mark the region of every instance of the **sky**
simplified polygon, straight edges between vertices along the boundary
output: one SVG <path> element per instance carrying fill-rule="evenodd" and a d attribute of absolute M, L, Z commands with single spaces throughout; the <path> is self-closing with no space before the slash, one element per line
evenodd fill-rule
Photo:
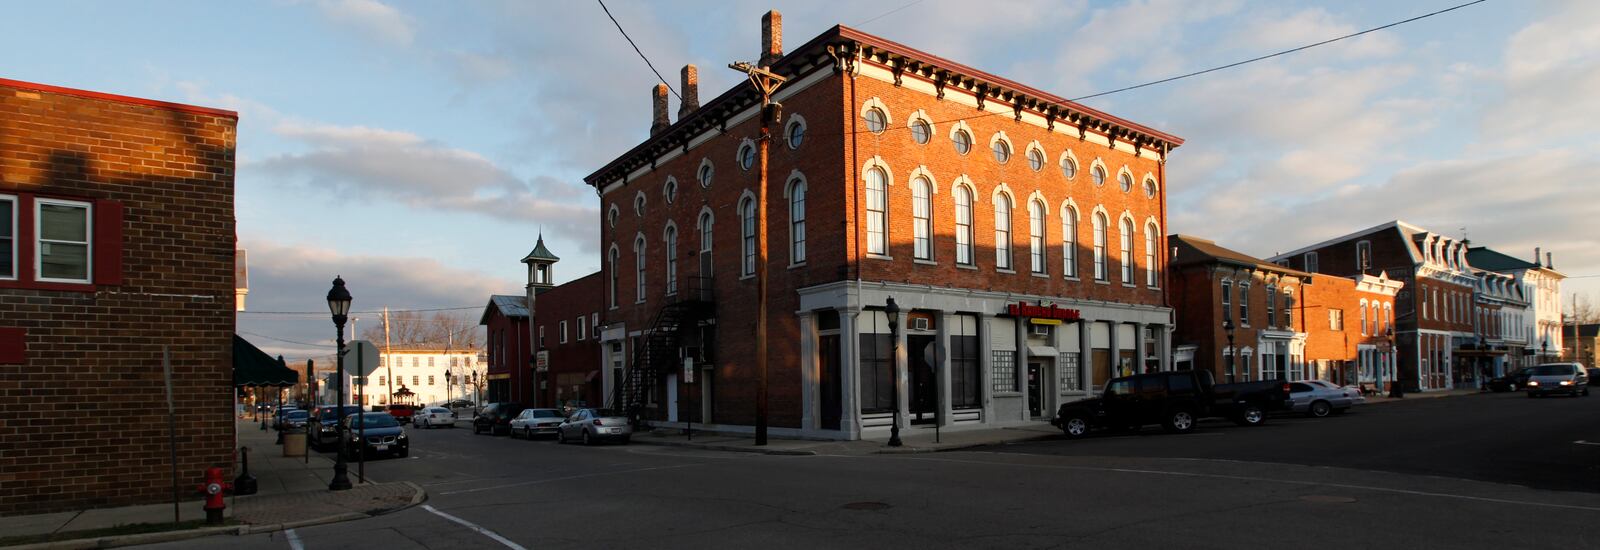
<path fill-rule="evenodd" d="M 0 77 L 237 110 L 240 114 L 236 192 L 238 238 L 250 257 L 251 291 L 237 330 L 266 351 L 296 359 L 329 355 L 334 335 L 324 298 L 334 275 L 343 275 L 353 296 L 357 329 L 377 321 L 377 309 L 444 309 L 475 322 L 490 294 L 520 294 L 527 277 L 521 259 L 541 233 L 557 256 L 556 282 L 578 278 L 599 269 L 598 198 L 581 178 L 648 137 L 650 88 L 658 81 L 595 2 L 326 0 L 92 2 L 60 0 L 11 5 L 0 41 Z M 1526 258 L 1541 246 L 1570 278 L 1564 291 L 1600 295 L 1600 206 L 1594 199 L 1600 180 L 1600 1 L 1491 0 L 1484 3 L 1329 45 L 1184 80 L 1086 100 L 1088 105 L 1186 138 L 1168 161 L 1169 228 L 1263 257 L 1396 219 Z M 988 0 L 737 2 L 611 0 L 607 6 L 671 85 L 686 62 L 700 66 L 702 100 L 709 100 L 740 81 L 726 63 L 758 57 L 761 13 L 780 9 L 788 45 L 795 46 L 840 23 L 1070 98 L 1239 61 L 1436 11 L 1467 0 L 1361 1 L 1138 0 L 1132 2 Z"/>

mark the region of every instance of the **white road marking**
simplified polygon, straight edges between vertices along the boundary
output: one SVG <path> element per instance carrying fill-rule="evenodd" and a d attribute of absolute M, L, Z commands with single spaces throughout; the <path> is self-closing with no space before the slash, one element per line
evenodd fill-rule
<path fill-rule="evenodd" d="M 305 550 L 295 530 L 293 529 L 289 529 L 284 531 L 287 542 L 292 550 Z"/>
<path fill-rule="evenodd" d="M 1330 487 L 1378 492 L 1506 504 L 1600 512 L 1600 507 L 1526 501 L 1381 487 L 1336 483 L 1268 478 L 1221 474 L 1213 474 L 1125 468 L 1107 468 L 1082 466 L 1025 464 L 891 455 L 873 455 L 878 457 L 985 465 L 994 465 L 1101 472 L 1164 475 L 1168 476 L 1276 483 L 1293 485 Z M 848 458 L 872 458 L 858 456 L 836 455 L 825 455 Z"/>
<path fill-rule="evenodd" d="M 1600 442 L 1591 442 L 1584 440 L 1577 440 L 1573 442 L 1574 444 L 1583 445 L 1600 446 Z"/>
<path fill-rule="evenodd" d="M 485 487 L 446 492 L 439 493 L 441 496 L 448 495 L 462 494 L 540 484 L 552 482 L 630 473 L 681 468 L 701 465 L 697 463 L 688 464 L 603 472 L 536 480 Z"/>
<path fill-rule="evenodd" d="M 440 511 L 430 505 L 423 505 L 424 509 L 434 514 L 461 525 L 498 542 L 509 548 L 516 550 L 527 550 L 526 548 L 511 541 L 489 529 L 481 527 L 458 517 Z"/>

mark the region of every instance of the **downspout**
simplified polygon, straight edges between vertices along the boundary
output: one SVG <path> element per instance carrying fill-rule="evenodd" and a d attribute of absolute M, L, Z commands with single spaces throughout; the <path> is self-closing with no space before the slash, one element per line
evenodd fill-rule
<path fill-rule="evenodd" d="M 1161 156 L 1158 162 L 1158 178 L 1161 188 L 1159 208 L 1161 228 L 1157 237 L 1161 245 L 1160 253 L 1155 255 L 1160 265 L 1159 273 L 1169 276 L 1170 262 L 1168 236 L 1170 230 L 1167 214 L 1167 197 L 1170 190 L 1167 184 L 1165 167 L 1171 147 L 1163 141 Z M 1162 306 L 1168 309 L 1169 321 L 1166 328 L 1166 349 L 1160 363 L 1168 369 L 1175 368 L 1173 357 L 1175 348 L 1173 342 L 1176 325 L 1176 311 L 1171 305 L 1169 291 L 1172 281 L 1170 276 L 1167 281 L 1157 281 L 1162 284 L 1160 293 Z"/>

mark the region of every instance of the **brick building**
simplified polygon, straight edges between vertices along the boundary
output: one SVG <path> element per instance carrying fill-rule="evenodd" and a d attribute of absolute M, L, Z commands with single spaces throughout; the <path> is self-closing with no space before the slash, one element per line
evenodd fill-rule
<path fill-rule="evenodd" d="M 1523 350 L 1522 363 L 1528 365 L 1561 360 L 1561 351 L 1564 347 L 1561 284 L 1566 276 L 1554 269 L 1551 255 L 1545 252 L 1542 261 L 1540 249 L 1535 248 L 1532 262 L 1485 247 L 1472 247 L 1467 254 L 1470 263 L 1474 268 L 1511 277 L 1515 285 L 1519 287 L 1521 308 L 1505 307 L 1517 315 L 1511 321 L 1519 324 Z"/>
<path fill-rule="evenodd" d="M 601 194 L 605 310 L 601 338 L 611 367 L 604 374 L 607 394 L 661 422 L 692 421 L 730 432 L 749 431 L 757 413 L 759 378 L 755 362 L 757 227 L 767 220 L 769 410 L 774 435 L 850 439 L 885 433 L 897 404 L 906 425 L 999 425 L 1044 419 L 1060 401 L 1084 395 L 1114 374 L 1161 366 L 1167 361 L 1171 315 L 1164 292 L 1166 156 L 1182 139 L 982 71 L 846 27 L 835 26 L 785 55 L 779 17 L 763 17 L 762 64 L 788 80 L 774 95 L 783 106 L 769 145 L 767 208 L 758 214 L 760 94 L 746 82 L 700 106 L 695 68 L 685 67 L 677 122 L 670 121 L 665 86 L 655 88 L 651 137 L 585 178 Z M 892 296 L 901 308 L 895 337 L 884 307 Z"/>
<path fill-rule="evenodd" d="M 1587 368 L 1595 368 L 1600 362 L 1596 360 L 1595 354 L 1600 343 L 1600 324 L 1586 324 L 1576 325 L 1570 324 L 1564 327 L 1565 339 L 1564 360 L 1579 362 Z"/>
<path fill-rule="evenodd" d="M 532 355 L 529 339 L 529 319 L 526 296 L 492 295 L 480 320 L 480 324 L 486 327 L 486 360 L 482 399 L 483 403 L 508 401 L 529 403 L 531 398 L 532 372 L 528 367 L 529 359 Z"/>
<path fill-rule="evenodd" d="M 1504 375 L 1520 367 L 1532 364 L 1532 359 L 1528 355 L 1528 330 L 1522 321 L 1528 317 L 1529 302 L 1525 290 L 1512 275 L 1481 269 L 1474 261 L 1485 259 L 1472 251 L 1480 249 L 1470 249 L 1468 256 L 1476 279 L 1474 295 L 1474 330 L 1476 341 L 1470 349 L 1464 350 L 1459 354 L 1464 367 L 1477 369 L 1480 380 Z"/>
<path fill-rule="evenodd" d="M 1394 358 L 1387 337 L 1392 320 L 1393 300 L 1401 284 L 1384 276 L 1359 275 L 1347 278 L 1315 274 L 1275 264 L 1220 246 L 1208 239 L 1175 234 L 1167 239 L 1175 252 L 1168 271 L 1169 292 L 1177 314 L 1176 343 L 1178 368 L 1210 369 L 1218 381 L 1229 382 L 1274 379 L 1290 380 L 1320 379 L 1344 385 L 1371 384 L 1376 388 L 1393 379 Z"/>
<path fill-rule="evenodd" d="M 602 348 L 598 331 L 603 303 L 604 290 L 602 273 L 596 272 L 537 293 L 534 321 L 538 341 L 535 364 L 536 380 L 529 405 L 545 407 L 572 404 L 598 407 L 605 403 L 602 370 Z"/>
<path fill-rule="evenodd" d="M 1355 232 L 1270 258 L 1298 270 L 1348 277 L 1378 273 L 1403 284 L 1394 301 L 1394 327 L 1398 366 L 1398 379 L 1407 391 L 1430 391 L 1477 385 L 1479 376 L 1476 369 L 1455 369 L 1456 351 L 1475 344 L 1473 313 L 1475 278 L 1467 259 L 1467 243 L 1400 221 L 1394 221 Z"/>
<path fill-rule="evenodd" d="M 178 484 L 195 487 L 208 467 L 232 468 L 234 442 L 232 350 L 235 324 L 234 162 L 237 114 L 228 111 L 0 79 L 0 371 L 0 510 L 0 514 L 38 513 L 170 499 L 172 480 L 165 422 L 129 422 L 166 409 L 162 351 L 169 352 L 178 421 Z"/>

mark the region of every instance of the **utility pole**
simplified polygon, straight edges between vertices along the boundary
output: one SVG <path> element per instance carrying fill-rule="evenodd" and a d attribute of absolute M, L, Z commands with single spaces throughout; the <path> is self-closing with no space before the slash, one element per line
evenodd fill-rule
<path fill-rule="evenodd" d="M 757 254 L 755 270 L 758 289 L 758 299 L 756 329 L 756 356 L 758 379 L 755 445 L 764 447 L 767 443 L 768 425 L 768 323 L 767 316 L 769 285 L 768 268 L 768 222 L 767 218 L 768 192 L 768 158 L 772 123 L 781 117 L 781 105 L 772 101 L 773 94 L 787 79 L 770 71 L 768 66 L 756 66 L 746 62 L 735 62 L 728 66 L 734 70 L 746 73 L 751 83 L 762 96 L 758 144 L 759 158 L 759 181 L 757 191 L 756 220 L 756 242 Z"/>
<path fill-rule="evenodd" d="M 384 355 L 387 358 L 382 361 L 386 368 L 386 373 L 388 384 L 382 385 L 385 392 L 390 392 L 386 397 L 385 401 L 394 394 L 388 389 L 394 387 L 395 383 L 395 379 L 392 374 L 392 368 L 394 361 L 390 347 L 390 327 L 388 306 L 385 306 L 382 320 L 383 324 L 385 340 Z"/>

